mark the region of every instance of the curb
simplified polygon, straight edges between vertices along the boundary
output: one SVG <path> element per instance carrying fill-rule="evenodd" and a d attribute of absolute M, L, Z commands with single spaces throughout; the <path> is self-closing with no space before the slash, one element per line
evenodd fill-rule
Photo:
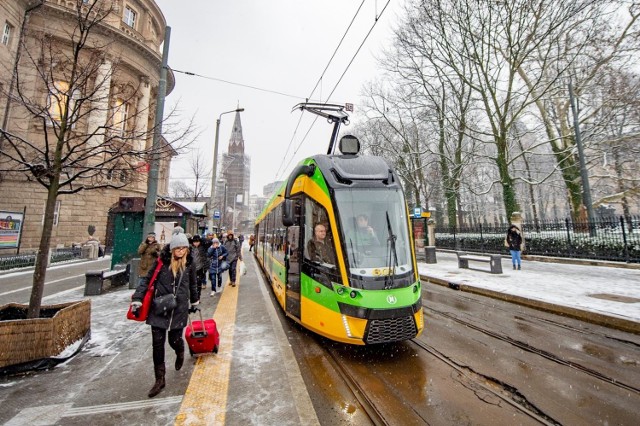
<path fill-rule="evenodd" d="M 564 316 L 590 323 L 614 329 L 635 334 L 640 334 L 640 323 L 615 317 L 605 315 L 593 312 L 546 302 L 503 293 L 492 290 L 471 286 L 467 284 L 460 284 L 421 274 L 420 279 L 430 283 L 457 290 L 471 293 L 493 298 L 539 310 Z"/>

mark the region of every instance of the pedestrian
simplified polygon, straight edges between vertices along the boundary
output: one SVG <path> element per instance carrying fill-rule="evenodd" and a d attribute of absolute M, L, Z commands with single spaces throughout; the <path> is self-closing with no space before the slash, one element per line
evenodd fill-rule
<path fill-rule="evenodd" d="M 249 251 L 251 252 L 255 244 L 255 235 L 253 234 L 251 234 L 249 238 L 249 243 L 250 247 Z"/>
<path fill-rule="evenodd" d="M 213 238 L 211 247 L 208 250 L 207 255 L 210 261 L 209 271 L 209 275 L 211 283 L 211 290 L 210 296 L 214 296 L 216 293 L 216 289 L 221 289 L 222 285 L 222 274 L 224 271 L 222 267 L 224 261 L 226 262 L 228 252 L 224 246 L 222 246 L 217 238 Z"/>
<path fill-rule="evenodd" d="M 327 233 L 327 227 L 321 223 L 317 223 L 314 227 L 314 237 L 307 242 L 307 250 L 310 260 L 321 263 L 335 265 L 335 256 L 333 248 L 326 239 Z"/>
<path fill-rule="evenodd" d="M 209 269 L 209 259 L 207 255 L 207 252 L 202 244 L 200 235 L 195 234 L 192 238 L 192 245 L 191 254 L 192 254 L 196 271 L 196 276 L 198 284 L 198 300 L 200 297 L 201 292 L 206 286 L 206 274 Z"/>
<path fill-rule="evenodd" d="M 158 257 L 160 250 L 160 246 L 156 240 L 156 236 L 155 232 L 149 232 L 145 240 L 139 245 L 137 252 L 140 256 L 140 261 L 138 269 L 139 284 L 142 279 L 147 276 L 147 274 Z"/>
<path fill-rule="evenodd" d="M 160 393 L 165 386 L 165 343 L 168 335 L 169 346 L 176 352 L 175 369 L 180 370 L 184 362 L 184 350 L 183 331 L 187 324 L 191 301 L 191 308 L 199 304 L 197 289 L 196 273 L 189 250 L 188 240 L 184 232 L 172 235 L 170 244 L 161 251 L 159 258 L 162 265 L 155 282 L 154 297 L 146 323 L 151 326 L 152 342 L 152 353 L 155 377 L 155 383 L 148 393 L 148 397 L 153 397 Z M 131 305 L 134 311 L 140 308 L 150 280 L 156 267 L 156 262 L 150 269 L 148 274 L 140 283 L 133 294 Z M 175 300 L 175 308 L 162 310 L 161 297 L 173 295 L 173 299 L 167 297 L 170 301 Z"/>
<path fill-rule="evenodd" d="M 238 238 L 239 244 L 240 242 L 240 247 L 244 246 L 243 245 L 243 241 L 244 243 L 245 238 L 243 234 L 240 234 Z"/>
<path fill-rule="evenodd" d="M 509 249 L 511 256 L 514 271 L 515 270 L 521 270 L 521 252 L 524 248 L 524 241 L 522 237 L 520 229 L 516 225 L 512 224 L 509 229 L 505 240 L 505 244 Z"/>
<path fill-rule="evenodd" d="M 229 272 L 230 286 L 235 287 L 236 285 L 236 269 L 238 260 L 242 261 L 242 257 L 241 246 L 238 241 L 238 240 L 234 238 L 234 234 L 233 230 L 227 231 L 227 238 L 224 245 L 228 253 L 226 259 L 229 264 Z"/>

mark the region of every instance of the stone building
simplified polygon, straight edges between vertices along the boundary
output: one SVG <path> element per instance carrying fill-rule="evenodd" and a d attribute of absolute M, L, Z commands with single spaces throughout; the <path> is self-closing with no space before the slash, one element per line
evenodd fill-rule
<path fill-rule="evenodd" d="M 244 143 L 240 113 L 236 112 L 235 118 L 227 152 L 222 154 L 222 162 L 217 169 L 221 171 L 221 181 L 216 189 L 216 194 L 222 197 L 221 202 L 217 205 L 222 205 L 224 214 L 222 222 L 223 227 L 227 229 L 238 228 L 240 223 L 247 220 L 249 215 L 250 173 L 251 159 L 244 152 Z"/>
<path fill-rule="evenodd" d="M 52 40 L 49 45 L 71 53 L 70 35 L 78 24 L 78 15 L 101 3 L 110 8 L 108 14 L 88 33 L 85 63 L 98 58 L 94 68 L 96 72 L 80 90 L 69 95 L 73 102 L 89 92 L 93 97 L 86 111 L 81 111 L 72 131 L 89 135 L 87 145 L 95 148 L 109 138 L 113 147 L 113 132 L 121 133 L 121 146 L 128 144 L 140 154 L 152 146 L 156 104 L 162 59 L 161 46 L 164 40 L 165 18 L 154 0 L 3 0 L 0 4 L 0 119 L 2 129 L 25 140 L 42 145 L 54 135 L 54 124 L 32 113 L 17 98 L 19 88 L 42 105 L 43 111 L 50 113 L 57 104 L 59 115 L 64 114 L 60 100 L 68 81 L 56 80 L 56 72 L 65 66 L 33 59 L 43 54 L 44 40 Z M 104 242 L 109 208 L 123 196 L 142 197 L 146 195 L 149 158 L 141 155 L 135 163 L 128 163 L 129 171 L 101 170 L 98 179 L 113 183 L 115 187 L 81 191 L 57 196 L 51 246 L 65 246 L 86 241 L 88 225 L 96 226 L 95 237 Z M 26 211 L 20 249 L 34 249 L 38 247 L 42 230 L 47 189 L 26 173 L 13 172 L 0 155 L 0 211 Z M 162 139 L 167 154 L 160 159 L 158 194 L 168 194 L 169 166 L 174 150 Z M 56 93 L 43 83 L 38 72 L 44 69 L 51 73 Z M 170 93 L 174 86 L 174 76 L 168 70 L 166 92 Z M 0 150 L 10 150 L 10 144 L 0 135 Z M 102 159 L 108 159 L 111 151 L 105 150 Z M 82 165 L 92 164 L 90 158 Z M 101 132 L 91 129 L 109 129 Z"/>

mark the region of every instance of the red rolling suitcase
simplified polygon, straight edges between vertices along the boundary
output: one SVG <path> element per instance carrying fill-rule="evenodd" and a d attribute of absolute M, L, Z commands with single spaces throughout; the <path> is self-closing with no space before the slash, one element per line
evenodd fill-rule
<path fill-rule="evenodd" d="M 191 355 L 205 353 L 218 353 L 219 341 L 219 334 L 215 320 L 211 319 L 203 320 L 201 310 L 197 309 L 200 315 L 200 321 L 192 321 L 189 315 L 189 325 L 185 331 L 185 338 L 189 347 L 189 351 Z"/>

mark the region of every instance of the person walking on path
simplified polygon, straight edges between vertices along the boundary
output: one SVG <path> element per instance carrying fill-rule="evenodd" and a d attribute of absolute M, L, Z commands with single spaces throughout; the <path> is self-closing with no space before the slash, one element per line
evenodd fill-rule
<path fill-rule="evenodd" d="M 509 249 L 511 256 L 514 271 L 515 270 L 521 270 L 521 252 L 524 248 L 524 241 L 521 234 L 520 229 L 515 225 L 511 225 L 507 233 L 505 244 Z"/>
<path fill-rule="evenodd" d="M 154 263 L 158 257 L 161 248 L 156 240 L 156 235 L 154 232 L 150 232 L 145 240 L 139 246 L 137 252 L 140 256 L 140 261 L 138 271 L 139 283 L 142 278 L 146 276 Z"/>
<path fill-rule="evenodd" d="M 216 238 L 213 238 L 211 247 L 207 250 L 207 256 L 209 259 L 209 275 L 211 283 L 211 288 L 212 290 L 210 294 L 211 297 L 216 294 L 216 289 L 220 289 L 222 286 L 222 274 L 224 271 L 222 267 L 223 262 L 226 261 L 227 255 L 227 251 L 225 247 L 220 245 L 220 241 Z"/>
<path fill-rule="evenodd" d="M 249 238 L 249 247 L 250 245 L 249 251 L 251 252 L 255 244 L 255 235 L 253 234 L 251 234 Z"/>
<path fill-rule="evenodd" d="M 229 264 L 229 270 L 230 286 L 235 287 L 236 285 L 236 269 L 238 260 L 242 261 L 242 257 L 241 246 L 238 241 L 238 240 L 234 238 L 234 234 L 232 230 L 227 232 L 227 238 L 224 245 L 228 253 L 226 259 Z"/>
<path fill-rule="evenodd" d="M 184 347 L 183 332 L 188 320 L 189 302 L 192 307 L 199 304 L 196 275 L 192 257 L 189 253 L 189 243 L 185 234 L 178 232 L 172 236 L 170 244 L 161 251 L 159 261 L 163 262 L 154 284 L 155 288 L 152 305 L 146 323 L 151 326 L 153 363 L 155 376 L 155 383 L 148 393 L 148 397 L 153 397 L 160 393 L 165 386 L 165 343 L 168 335 L 169 346 L 176 352 L 175 369 L 180 370 L 184 361 Z M 133 310 L 139 309 L 156 266 L 157 262 L 149 270 L 148 275 L 141 280 L 132 297 L 131 305 Z M 176 304 L 173 309 L 162 309 L 160 297 L 173 294 Z"/>
<path fill-rule="evenodd" d="M 201 236 L 196 234 L 192 238 L 192 246 L 191 253 L 193 257 L 198 285 L 198 298 L 200 298 L 201 290 L 206 287 L 206 274 L 209 269 L 209 260 L 206 249 L 202 244 Z"/>

